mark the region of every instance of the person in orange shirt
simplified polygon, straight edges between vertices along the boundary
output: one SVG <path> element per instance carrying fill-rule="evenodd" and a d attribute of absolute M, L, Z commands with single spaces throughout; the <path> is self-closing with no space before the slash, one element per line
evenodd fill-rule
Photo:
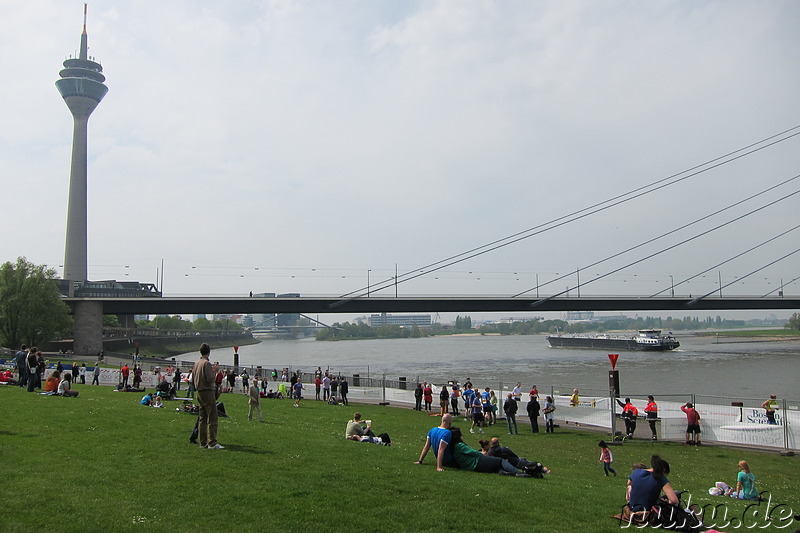
<path fill-rule="evenodd" d="M 51 376 L 47 378 L 44 388 L 44 392 L 50 392 L 54 393 L 58 390 L 58 386 L 60 381 L 60 373 L 57 369 L 51 375 Z"/>
<path fill-rule="evenodd" d="M 652 440 L 657 440 L 656 422 L 658 415 L 658 407 L 652 395 L 647 396 L 648 402 L 645 408 L 646 417 L 652 434 Z"/>
<path fill-rule="evenodd" d="M 628 438 L 632 438 L 636 429 L 638 413 L 638 409 L 632 404 L 630 398 L 626 398 L 624 403 L 617 399 L 617 403 L 623 408 L 622 413 L 622 417 L 625 423 L 626 429 L 626 434 Z"/>

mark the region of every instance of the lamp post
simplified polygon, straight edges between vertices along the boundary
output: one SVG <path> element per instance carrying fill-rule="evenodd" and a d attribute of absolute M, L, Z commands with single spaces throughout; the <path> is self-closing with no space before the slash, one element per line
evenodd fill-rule
<path fill-rule="evenodd" d="M 670 291 L 671 289 L 671 297 L 673 297 L 675 296 L 674 291 L 674 279 L 672 275 L 669 275 L 671 282 L 671 286 Z"/>

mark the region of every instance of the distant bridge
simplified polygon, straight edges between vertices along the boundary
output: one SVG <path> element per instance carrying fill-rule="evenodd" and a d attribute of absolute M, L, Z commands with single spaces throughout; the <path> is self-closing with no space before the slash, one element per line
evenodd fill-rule
<path fill-rule="evenodd" d="M 800 310 L 800 297 L 707 297 L 700 299 L 688 297 L 560 297 L 549 298 L 472 296 L 468 297 L 362 297 L 350 299 L 335 297 L 262 298 L 256 297 L 170 297 L 148 298 L 65 298 L 64 301 L 72 306 L 78 302 L 90 301 L 102 304 L 103 314 L 129 315 L 138 314 L 158 314 L 297 313 L 312 314 L 343 313 L 356 314 L 373 313 L 442 312 L 555 312 L 578 311 L 651 311 L 674 312 L 748 310 Z"/>

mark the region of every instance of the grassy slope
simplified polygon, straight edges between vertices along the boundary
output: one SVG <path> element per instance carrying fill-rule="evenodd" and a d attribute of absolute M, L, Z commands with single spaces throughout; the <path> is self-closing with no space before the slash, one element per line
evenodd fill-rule
<path fill-rule="evenodd" d="M 177 401 L 160 410 L 138 406 L 139 394 L 116 393 L 105 387 L 75 386 L 82 394 L 76 399 L 38 396 L 10 386 L 0 389 L 5 415 L 0 431 L 0 454 L 6 475 L 0 488 L 0 498 L 8 505 L 0 517 L 1 531 L 173 531 L 302 531 L 461 531 L 477 527 L 511 531 L 616 531 L 620 525 L 610 518 L 623 503 L 625 480 L 630 465 L 657 453 L 671 462 L 673 487 L 690 491 L 699 503 L 729 503 L 729 512 L 740 515 L 745 504 L 707 496 L 707 490 L 716 480 L 734 481 L 737 460 L 747 459 L 758 477 L 760 489 L 771 491 L 776 499 L 800 511 L 796 482 L 800 475 L 798 459 L 750 451 L 709 447 L 693 448 L 671 443 L 636 442 L 613 448 L 619 477 L 606 478 L 597 462 L 599 434 L 564 429 L 555 434 L 507 436 L 503 422 L 488 431 L 523 456 L 543 462 L 554 471 L 547 480 L 521 479 L 451 470 L 437 474 L 430 455 L 423 466 L 414 465 L 428 429 L 437 423 L 437 418 L 404 409 L 373 405 L 331 406 L 308 399 L 295 409 L 290 401 L 261 400 L 268 423 L 247 422 L 245 396 L 229 394 L 222 396 L 231 418 L 221 419 L 219 437 L 225 451 L 203 450 L 187 442 L 195 417 L 174 411 Z M 395 442 L 391 448 L 342 440 L 345 423 L 356 409 L 373 421 L 377 432 L 387 431 Z M 34 498 L 41 503 L 40 512 L 29 512 L 20 505 Z M 468 435 L 471 444 L 477 448 L 477 438 Z"/>

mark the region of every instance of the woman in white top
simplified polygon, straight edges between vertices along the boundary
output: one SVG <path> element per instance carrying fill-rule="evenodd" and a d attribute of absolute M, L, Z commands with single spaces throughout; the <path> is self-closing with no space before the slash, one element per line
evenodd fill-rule
<path fill-rule="evenodd" d="M 64 378 L 59 382 L 57 395 L 69 397 L 78 397 L 78 391 L 71 390 L 71 381 L 72 377 L 70 373 L 65 373 Z"/>

